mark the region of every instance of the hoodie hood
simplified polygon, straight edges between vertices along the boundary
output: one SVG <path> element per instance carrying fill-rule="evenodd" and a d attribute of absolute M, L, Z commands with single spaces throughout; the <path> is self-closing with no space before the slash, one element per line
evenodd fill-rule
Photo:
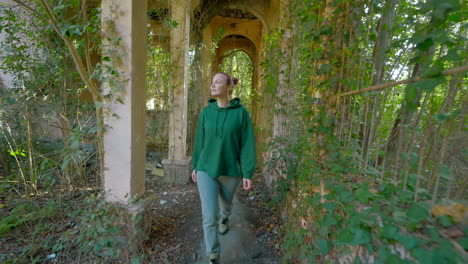
<path fill-rule="evenodd" d="M 230 109 L 238 108 L 241 107 L 240 98 L 235 98 L 230 101 L 230 105 L 224 108 L 220 108 L 217 103 L 216 99 L 213 98 L 207 101 L 210 108 L 215 110 L 219 112 L 216 116 L 216 136 L 220 138 L 224 138 L 224 126 Z"/>

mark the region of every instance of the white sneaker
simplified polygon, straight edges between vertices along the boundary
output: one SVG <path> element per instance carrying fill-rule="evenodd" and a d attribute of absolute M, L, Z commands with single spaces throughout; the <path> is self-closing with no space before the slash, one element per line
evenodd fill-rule
<path fill-rule="evenodd" d="M 223 235 L 227 233 L 229 228 L 228 223 L 229 223 L 229 219 L 226 217 L 222 217 L 220 222 L 219 223 L 219 228 L 218 226 L 219 232 L 222 236 Z"/>
<path fill-rule="evenodd" d="M 211 253 L 209 256 L 209 264 L 220 264 L 220 257 L 219 253 Z"/>

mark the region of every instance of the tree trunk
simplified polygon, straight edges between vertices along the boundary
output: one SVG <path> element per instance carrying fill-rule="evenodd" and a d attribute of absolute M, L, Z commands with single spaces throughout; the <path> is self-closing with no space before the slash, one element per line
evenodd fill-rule
<path fill-rule="evenodd" d="M 435 153 L 435 149 L 438 149 L 439 144 L 438 143 L 439 132 L 441 127 L 440 126 L 436 127 L 437 123 L 435 121 L 431 121 L 426 127 L 423 132 L 425 137 L 429 138 L 431 134 L 433 138 L 433 141 L 429 148 L 428 152 L 429 154 L 426 159 L 425 163 L 426 167 L 429 161 L 437 160 L 437 157 Z M 449 89 L 442 105 L 438 112 L 442 114 L 448 112 L 452 106 L 455 100 L 459 90 L 459 88 L 457 85 L 459 82 L 459 76 L 454 76 L 451 80 L 449 84 Z M 434 166 L 431 172 L 428 183 L 428 189 L 432 188 L 433 179 L 435 178 L 435 174 L 439 172 L 437 166 Z"/>
<path fill-rule="evenodd" d="M 385 68 L 386 56 L 392 35 L 392 26 L 395 14 L 395 9 L 400 0 L 389 0 L 385 5 L 383 9 L 383 13 L 378 23 L 377 30 L 378 36 L 373 51 L 373 65 L 371 81 L 371 87 L 382 82 Z M 376 94 L 370 101 L 371 108 L 370 115 L 370 124 L 367 126 L 367 119 L 364 125 L 364 129 L 362 147 L 362 158 L 364 169 L 366 169 L 368 162 L 370 149 L 372 144 L 375 131 L 375 122 L 380 102 L 380 95 Z"/>
<path fill-rule="evenodd" d="M 7 158 L 10 155 L 5 151 L 7 150 L 1 149 L 0 152 L 0 164 L 1 164 L 3 169 L 3 173 L 2 174 L 4 178 L 8 177 L 11 173 L 9 165 Z"/>

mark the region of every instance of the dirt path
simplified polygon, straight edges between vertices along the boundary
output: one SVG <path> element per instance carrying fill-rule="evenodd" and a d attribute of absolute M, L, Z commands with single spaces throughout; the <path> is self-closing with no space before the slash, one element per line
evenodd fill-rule
<path fill-rule="evenodd" d="M 264 238 L 260 236 L 258 238 L 253 227 L 255 226 L 247 206 L 243 204 L 236 198 L 233 204 L 233 211 L 230 220 L 230 228 L 227 234 L 219 237 L 222 251 L 221 258 L 221 263 L 257 263 L 268 264 L 279 263 L 279 259 L 278 256 L 269 256 L 268 248 L 264 248 L 269 246 L 264 244 Z M 207 263 L 208 259 L 204 256 L 205 248 L 204 242 L 202 238 L 198 252 L 197 264 Z"/>
<path fill-rule="evenodd" d="M 204 246 L 200 202 L 196 185 L 192 183 L 180 186 L 151 186 L 151 182 L 158 182 L 157 179 L 148 178 L 148 191 L 154 193 L 157 198 L 153 204 L 152 213 L 153 218 L 150 238 L 146 244 L 146 251 L 152 263 L 207 263 Z M 254 190 L 247 192 L 240 189 L 234 203 L 233 212 L 230 221 L 230 232 L 224 236 L 219 236 L 222 250 L 222 263 L 260 263 L 267 264 L 280 263 L 279 243 L 277 234 L 278 224 L 276 213 L 269 210 L 267 190 L 260 178 L 256 177 Z"/>

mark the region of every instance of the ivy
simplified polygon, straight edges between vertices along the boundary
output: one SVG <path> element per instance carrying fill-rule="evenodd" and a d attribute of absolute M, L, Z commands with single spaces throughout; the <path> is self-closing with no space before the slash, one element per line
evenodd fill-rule
<path fill-rule="evenodd" d="M 393 88 L 392 92 L 366 94 L 354 97 L 349 102 L 341 101 L 336 105 L 334 99 L 336 89 L 357 89 L 371 82 L 373 45 L 377 42 L 380 32 L 375 32 L 379 18 L 382 17 L 386 1 L 357 2 L 353 1 L 330 1 L 327 6 L 333 13 L 333 19 L 324 16 L 325 8 L 323 2 L 302 0 L 292 2 L 291 13 L 296 35 L 294 42 L 294 53 L 291 60 L 297 62 L 289 88 L 301 95 L 297 103 L 302 109 L 297 118 L 300 122 L 300 133 L 293 135 L 291 150 L 296 158 L 287 167 L 288 178 L 277 182 L 275 193 L 280 197 L 285 213 L 284 242 L 282 248 L 285 253 L 285 261 L 304 261 L 310 263 L 325 263 L 355 254 L 356 250 L 362 250 L 362 257 L 368 256 L 372 261 L 356 257 L 352 258 L 355 263 L 367 262 L 384 263 L 463 263 L 463 257 L 449 239 L 441 235 L 445 228 L 461 226 L 448 215 L 435 216 L 431 212 L 433 201 L 430 192 L 420 184 L 418 143 L 407 142 L 414 145 L 410 152 L 400 153 L 399 159 L 407 163 L 406 167 L 401 166 L 394 170 L 385 170 L 379 162 L 370 159 L 363 169 L 362 152 L 362 128 L 372 117 L 368 112 L 373 98 L 386 99 L 380 109 L 382 120 L 375 119 L 382 127 L 374 136 L 382 139 L 375 144 L 384 145 L 395 121 L 406 111 L 410 113 L 421 111 L 420 118 L 425 126 L 434 119 L 445 132 L 446 127 L 441 127 L 454 121 L 459 116 L 452 112 L 422 111 L 422 95 L 428 94 L 434 109 L 442 105 L 442 94 L 447 85 L 449 78 L 442 76 L 441 72 L 466 58 L 466 52 L 461 49 L 461 23 L 454 27 L 452 23 L 460 23 L 460 1 L 430 1 L 415 3 L 408 1 L 398 1 L 396 18 L 390 28 L 394 36 L 385 55 L 388 72 L 384 79 L 394 78 L 389 72 L 399 70 L 404 77 L 411 78 L 411 66 L 418 71 L 423 80 Z M 266 89 L 278 93 L 278 56 L 267 56 L 262 64 L 265 68 Z M 349 134 L 339 135 L 340 125 L 353 124 L 348 120 L 338 119 L 342 113 L 345 118 L 355 121 L 355 130 L 349 127 Z M 441 180 L 448 181 L 452 177 L 449 166 L 442 164 L 439 169 Z M 266 42 L 268 54 L 276 54 L 280 49 L 277 41 Z M 388 150 L 372 147 L 377 160 L 388 156 Z M 277 40 L 284 30 L 279 28 L 269 34 L 268 40 Z M 405 131 L 424 132 L 424 126 L 412 127 L 410 123 Z M 466 233 L 455 241 L 466 249 Z M 430 55 L 435 49 L 439 53 L 437 59 Z M 343 25 L 340 19 L 347 21 Z M 288 153 L 281 153 L 284 158 Z"/>

